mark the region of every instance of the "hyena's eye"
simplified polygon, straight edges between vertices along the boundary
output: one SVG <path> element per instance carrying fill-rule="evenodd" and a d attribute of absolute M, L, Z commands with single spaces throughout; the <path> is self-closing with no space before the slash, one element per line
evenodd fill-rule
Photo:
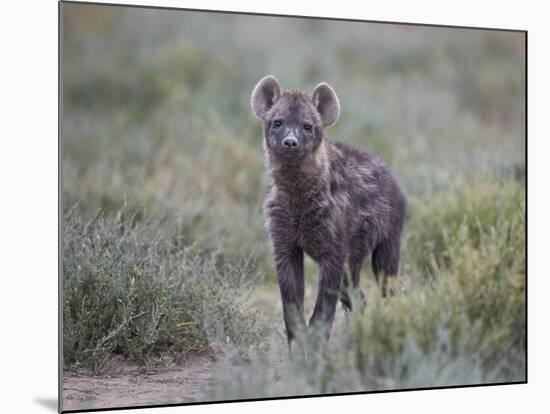
<path fill-rule="evenodd" d="M 308 123 L 307 123 L 303 125 L 304 130 L 308 131 L 308 132 L 312 131 L 312 125 Z"/>
<path fill-rule="evenodd" d="M 278 119 L 273 122 L 273 126 L 274 128 L 278 128 L 282 126 L 283 121 Z"/>

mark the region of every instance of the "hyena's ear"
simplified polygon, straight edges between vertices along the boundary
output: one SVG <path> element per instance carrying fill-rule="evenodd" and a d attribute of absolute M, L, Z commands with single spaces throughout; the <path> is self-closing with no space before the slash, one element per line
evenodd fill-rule
<path fill-rule="evenodd" d="M 276 78 L 271 75 L 268 75 L 261 79 L 254 88 L 251 97 L 251 105 L 253 113 L 260 119 L 264 119 L 267 113 L 271 108 L 279 99 L 281 96 L 281 89 Z"/>
<path fill-rule="evenodd" d="M 315 88 L 312 95 L 312 100 L 320 115 L 324 126 L 329 126 L 334 124 L 338 119 L 340 112 L 340 105 L 338 97 L 331 86 L 324 82 L 320 82 Z"/>

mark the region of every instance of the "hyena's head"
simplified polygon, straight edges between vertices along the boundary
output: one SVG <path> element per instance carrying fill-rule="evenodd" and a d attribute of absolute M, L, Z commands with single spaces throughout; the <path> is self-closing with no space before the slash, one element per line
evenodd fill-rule
<path fill-rule="evenodd" d="M 333 89 L 327 83 L 321 83 L 316 86 L 311 95 L 300 91 L 282 91 L 277 80 L 273 76 L 269 75 L 259 81 L 252 92 L 251 103 L 253 113 L 264 122 L 264 145 L 270 156 L 282 163 L 299 163 L 305 160 L 319 149 L 324 139 L 324 128 L 334 124 L 338 118 L 340 111 L 339 101 Z"/>

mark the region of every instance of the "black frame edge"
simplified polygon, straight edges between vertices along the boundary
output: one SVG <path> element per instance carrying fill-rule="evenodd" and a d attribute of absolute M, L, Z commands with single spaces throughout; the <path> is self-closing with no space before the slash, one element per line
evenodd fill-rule
<path fill-rule="evenodd" d="M 311 16 L 267 13 L 259 12 L 250 12 L 214 9 L 203 9 L 166 6 L 138 5 L 119 3 L 106 3 L 90 1 L 68 0 L 60 0 L 61 3 L 99 6 L 122 7 L 145 9 L 166 10 L 175 10 L 195 12 L 206 12 L 237 15 L 291 18 L 351 22 L 371 23 L 386 24 L 395 24 L 413 26 L 440 28 L 468 29 L 473 30 L 484 30 L 522 33 L 528 31 L 525 29 L 510 29 L 494 27 L 468 26 L 425 23 L 404 22 L 380 20 L 370 20 L 322 16 Z"/>

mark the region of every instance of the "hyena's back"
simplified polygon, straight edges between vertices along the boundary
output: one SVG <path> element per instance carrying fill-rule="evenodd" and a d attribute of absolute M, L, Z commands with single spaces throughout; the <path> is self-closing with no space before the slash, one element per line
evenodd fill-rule
<path fill-rule="evenodd" d="M 399 260 L 400 240 L 406 208 L 405 200 L 392 174 L 381 158 L 339 142 L 327 141 L 327 150 L 330 163 L 330 191 L 332 195 L 342 207 L 344 218 L 343 223 L 348 229 L 348 261 L 352 274 L 359 271 L 365 259 L 369 254 L 373 255 L 373 269 L 376 275 L 381 272 L 390 275 L 396 275 Z"/>

